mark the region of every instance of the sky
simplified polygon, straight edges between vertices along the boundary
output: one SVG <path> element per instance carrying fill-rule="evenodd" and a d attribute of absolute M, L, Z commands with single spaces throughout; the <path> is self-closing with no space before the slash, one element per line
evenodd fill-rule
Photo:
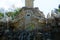
<path fill-rule="evenodd" d="M 59 3 L 60 5 L 60 0 L 35 0 L 34 3 L 34 7 L 38 7 L 40 10 L 41 11 L 45 14 L 46 17 L 47 15 L 47 14 L 51 12 L 51 10 L 56 9 L 54 8 L 58 8 Z M 20 7 L 21 8 L 25 6 L 25 0 L 0 0 L 0 8 L 5 8 L 7 10 L 9 8 L 13 8 Z"/>

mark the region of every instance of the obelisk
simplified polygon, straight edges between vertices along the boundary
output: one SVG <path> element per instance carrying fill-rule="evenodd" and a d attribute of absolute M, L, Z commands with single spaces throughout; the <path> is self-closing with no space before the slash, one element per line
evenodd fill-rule
<path fill-rule="evenodd" d="M 32 8 L 33 8 L 34 4 L 34 0 L 25 0 L 25 7 Z"/>

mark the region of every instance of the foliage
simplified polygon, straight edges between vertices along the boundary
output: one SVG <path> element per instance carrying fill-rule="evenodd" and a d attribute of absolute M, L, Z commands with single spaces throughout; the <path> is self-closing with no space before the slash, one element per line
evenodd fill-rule
<path fill-rule="evenodd" d="M 14 13 L 15 16 L 21 12 L 21 10 L 22 9 L 19 8 L 15 9 L 15 15 Z"/>
<path fill-rule="evenodd" d="M 60 12 L 60 6 L 59 4 L 58 8 L 59 9 L 55 8 L 55 13 L 56 13 Z"/>
<path fill-rule="evenodd" d="M 60 8 L 59 7 L 58 12 L 60 12 Z"/>
<path fill-rule="evenodd" d="M 33 30 L 34 28 L 34 24 L 31 23 L 26 29 L 29 30 Z"/>
<path fill-rule="evenodd" d="M 16 15 L 20 13 L 20 8 L 15 9 L 13 12 L 7 12 L 6 14 L 9 18 L 11 15 L 12 19 L 16 16 Z"/>
<path fill-rule="evenodd" d="M 0 13 L 0 18 L 4 17 L 4 14 L 2 13 Z"/>
<path fill-rule="evenodd" d="M 13 16 L 14 12 L 7 12 L 6 15 L 9 16 Z"/>
<path fill-rule="evenodd" d="M 12 17 L 13 20 L 14 16 L 14 12 L 8 12 L 5 14 L 9 17 Z"/>

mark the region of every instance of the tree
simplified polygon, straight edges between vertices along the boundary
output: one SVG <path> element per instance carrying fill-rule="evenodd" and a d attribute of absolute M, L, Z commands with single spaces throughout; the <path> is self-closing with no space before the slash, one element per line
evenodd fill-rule
<path fill-rule="evenodd" d="M 17 8 L 13 11 L 6 12 L 6 14 L 8 17 L 12 17 L 12 19 L 15 19 L 13 18 L 19 14 L 21 9 L 19 8 Z"/>
<path fill-rule="evenodd" d="M 8 17 L 13 16 L 14 13 L 12 12 L 7 12 L 6 14 Z"/>
<path fill-rule="evenodd" d="M 60 6 L 59 4 L 58 8 L 59 9 L 55 8 L 55 13 L 56 13 L 60 12 Z"/>
<path fill-rule="evenodd" d="M 60 12 L 60 8 L 59 7 L 58 12 Z"/>
<path fill-rule="evenodd" d="M 14 12 L 14 16 L 15 16 L 21 12 L 21 8 L 16 8 Z"/>

